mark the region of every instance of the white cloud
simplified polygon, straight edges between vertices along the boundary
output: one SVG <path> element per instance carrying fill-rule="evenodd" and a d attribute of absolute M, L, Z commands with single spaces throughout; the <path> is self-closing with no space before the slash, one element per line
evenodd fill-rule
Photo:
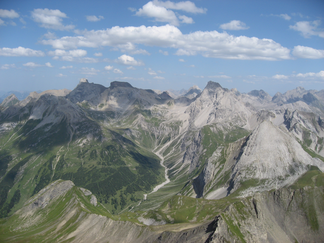
<path fill-rule="evenodd" d="M 317 73 L 311 72 L 302 74 L 304 73 L 301 73 L 297 74 L 296 77 L 301 78 L 319 78 L 324 79 L 324 71 L 321 71 Z"/>
<path fill-rule="evenodd" d="M 82 75 L 83 74 L 90 75 L 97 75 L 98 72 L 100 72 L 100 70 L 97 70 L 94 68 L 83 67 L 81 70 Z"/>
<path fill-rule="evenodd" d="M 22 24 L 26 25 L 27 24 L 25 20 L 22 18 L 19 19 Z"/>
<path fill-rule="evenodd" d="M 29 48 L 25 48 L 20 46 L 17 48 L 7 48 L 5 47 L 0 49 L 0 56 L 38 56 L 38 57 L 46 55 L 42 51 L 34 50 Z"/>
<path fill-rule="evenodd" d="M 180 25 L 179 24 L 179 18 L 181 21 L 181 23 L 190 24 L 194 23 L 192 18 L 184 15 L 180 15 L 174 12 L 170 9 L 178 10 L 193 13 L 205 13 L 208 9 L 198 8 L 195 5 L 195 4 L 189 1 L 185 1 L 176 3 L 169 1 L 163 2 L 158 0 L 154 0 L 147 3 L 135 13 L 137 16 L 141 16 L 153 18 L 157 22 L 166 22 L 176 26 Z"/>
<path fill-rule="evenodd" d="M 185 62 L 185 60 L 183 59 L 179 59 L 179 62 Z"/>
<path fill-rule="evenodd" d="M 226 30 L 244 30 L 249 28 L 246 24 L 238 20 L 232 20 L 231 22 L 220 25 L 220 28 Z"/>
<path fill-rule="evenodd" d="M 324 58 L 324 50 L 320 50 L 309 47 L 303 46 L 297 45 L 299 46 L 295 46 L 292 52 L 293 55 L 297 57 L 302 58 L 317 59 Z"/>
<path fill-rule="evenodd" d="M 289 28 L 298 31 L 300 31 L 302 36 L 306 37 L 304 38 L 309 38 L 314 35 L 314 36 L 318 36 L 324 38 L 324 31 L 322 30 L 318 30 L 317 27 L 319 26 L 320 22 L 321 21 L 315 21 L 311 22 L 307 21 L 301 21 L 299 22 L 298 22 L 294 25 L 290 25 Z"/>
<path fill-rule="evenodd" d="M 0 9 L 0 17 L 3 18 L 18 18 L 19 16 L 19 14 L 13 10 L 10 10 Z"/>
<path fill-rule="evenodd" d="M 157 73 L 150 68 L 149 69 L 148 74 L 151 75 L 157 75 Z"/>
<path fill-rule="evenodd" d="M 180 24 L 179 23 L 178 19 L 175 14 L 172 10 L 168 10 L 164 7 L 155 5 L 152 1 L 150 1 L 137 11 L 136 14 L 138 16 L 150 17 L 155 18 L 155 21 L 160 22 L 167 22 L 171 24 L 176 26 Z"/>
<path fill-rule="evenodd" d="M 1 69 L 6 69 L 4 70 L 12 68 L 16 68 L 16 65 L 14 64 L 5 64 L 1 66 Z"/>
<path fill-rule="evenodd" d="M 47 33 L 43 35 L 44 38 L 49 39 L 55 39 L 58 37 L 54 34 L 56 33 L 50 32 L 48 31 Z"/>
<path fill-rule="evenodd" d="M 123 74 L 123 72 L 119 69 L 115 68 L 113 71 L 114 73 L 119 74 Z"/>
<path fill-rule="evenodd" d="M 180 22 L 188 24 L 193 24 L 194 22 L 192 18 L 190 17 L 184 16 L 186 15 L 183 15 L 179 16 L 179 19 L 183 20 Z"/>
<path fill-rule="evenodd" d="M 5 25 L 5 22 L 4 21 L 0 19 L 0 25 Z"/>
<path fill-rule="evenodd" d="M 42 65 L 34 63 L 35 62 L 29 62 L 22 65 L 24 66 L 34 68 L 34 67 L 38 67 L 42 66 Z"/>
<path fill-rule="evenodd" d="M 72 69 L 74 67 L 72 66 L 63 66 L 59 69 Z"/>
<path fill-rule="evenodd" d="M 55 76 L 60 77 L 66 77 L 68 75 L 65 75 L 61 73 L 60 73 Z"/>
<path fill-rule="evenodd" d="M 85 57 L 87 55 L 87 51 L 81 49 L 77 49 L 68 51 L 56 49 L 55 51 L 49 51 L 47 55 L 54 56 L 53 59 L 57 60 L 60 59 L 64 61 L 76 62 L 87 63 L 95 63 L 99 61 L 95 58 Z"/>
<path fill-rule="evenodd" d="M 280 14 L 279 16 L 282 18 L 286 20 L 290 20 L 292 18 L 287 14 Z"/>
<path fill-rule="evenodd" d="M 128 9 L 132 12 L 136 12 L 137 11 L 136 8 L 129 7 Z"/>
<path fill-rule="evenodd" d="M 120 27 L 118 26 L 102 30 L 83 31 L 81 36 L 66 36 L 59 39 L 51 40 L 41 40 L 41 44 L 50 45 L 56 49 L 74 49 L 80 47 L 91 47 L 96 48 L 106 46 L 117 47 L 128 43 L 135 44 L 140 44 L 164 48 L 173 48 L 178 49 L 176 55 L 201 55 L 205 57 L 221 58 L 226 59 L 255 60 L 276 60 L 291 59 L 289 49 L 270 39 L 261 39 L 254 37 L 238 36 L 230 35 L 225 32 L 221 33 L 216 31 L 198 31 L 183 35 L 177 27 L 169 25 L 163 26 L 158 26 Z"/>
<path fill-rule="evenodd" d="M 108 71 L 112 70 L 113 68 L 113 66 L 108 65 L 107 67 L 106 65 L 104 69 Z"/>
<path fill-rule="evenodd" d="M 87 21 L 94 22 L 100 21 L 101 20 L 105 18 L 102 16 L 98 16 L 98 17 L 94 15 L 90 16 L 86 16 Z"/>
<path fill-rule="evenodd" d="M 46 9 L 34 9 L 32 12 L 32 19 L 36 22 L 42 24 L 39 26 L 50 29 L 63 30 L 70 30 L 74 29 L 75 25 L 64 25 L 62 24 L 63 18 L 67 18 L 66 14 L 57 9 L 56 10 L 50 9 L 44 8 Z"/>
<path fill-rule="evenodd" d="M 195 65 L 190 65 L 189 67 L 195 68 Z"/>
<path fill-rule="evenodd" d="M 206 13 L 207 9 L 205 8 L 199 8 L 194 5 L 196 4 L 190 1 L 183 1 L 175 3 L 170 1 L 165 1 L 165 2 L 157 0 L 153 0 L 154 5 L 164 7 L 168 9 L 180 10 L 191 13 Z"/>
<path fill-rule="evenodd" d="M 159 76 L 155 76 L 154 79 L 158 79 L 162 80 L 166 78 Z"/>
<path fill-rule="evenodd" d="M 103 54 L 101 53 L 95 53 L 94 56 L 99 57 L 103 56 Z"/>
<path fill-rule="evenodd" d="M 277 74 L 273 76 L 272 77 L 272 78 L 280 80 L 284 79 L 288 79 L 288 76 L 284 75 Z"/>
<path fill-rule="evenodd" d="M 133 57 L 123 54 L 125 55 L 120 56 L 116 61 L 117 62 L 124 65 L 139 66 L 145 65 L 144 64 L 144 63 L 140 61 L 136 61 Z"/>
<path fill-rule="evenodd" d="M 46 66 L 49 67 L 53 67 L 50 62 L 45 63 Z"/>
<path fill-rule="evenodd" d="M 130 66 L 126 68 L 129 70 L 137 70 L 132 66 Z"/>
<path fill-rule="evenodd" d="M 159 53 L 161 53 L 166 56 L 170 55 L 169 54 L 168 51 L 165 51 L 159 50 Z"/>

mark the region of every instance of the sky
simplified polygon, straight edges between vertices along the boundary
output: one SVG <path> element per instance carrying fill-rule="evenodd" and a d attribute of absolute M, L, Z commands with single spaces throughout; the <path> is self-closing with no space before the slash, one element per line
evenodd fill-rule
<path fill-rule="evenodd" d="M 74 89 L 82 78 L 87 78 L 89 82 L 97 83 L 109 87 L 111 81 L 121 81 L 128 82 L 138 88 L 164 90 L 182 90 L 197 84 L 202 90 L 210 80 L 220 83 L 225 88 L 235 88 L 242 93 L 262 89 L 272 95 L 278 92 L 282 93 L 300 86 L 306 89 L 324 90 L 324 0 L 215 0 L 173 1 L 151 0 L 121 0 L 117 1 L 79 0 L 52 1 L 44 0 L 0 0 L 0 91 L 27 91 L 57 89 Z"/>

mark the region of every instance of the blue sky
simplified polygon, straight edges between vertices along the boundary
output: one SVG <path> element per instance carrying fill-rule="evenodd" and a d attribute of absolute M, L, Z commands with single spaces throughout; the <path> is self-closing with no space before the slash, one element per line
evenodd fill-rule
<path fill-rule="evenodd" d="M 280 0 L 259 1 L 227 0 L 165 1 L 160 0 L 144 1 L 116 1 L 80 0 L 76 1 L 0 0 L 0 91 L 18 90 L 23 91 L 74 88 L 81 78 L 87 78 L 89 82 L 100 83 L 107 87 L 113 81 L 127 81 L 136 87 L 164 90 L 172 89 L 176 90 L 187 89 L 194 85 L 204 88 L 209 80 L 217 81 L 225 88 L 236 88 L 241 92 L 248 92 L 255 89 L 263 89 L 271 95 L 301 86 L 307 89 L 315 89 L 320 90 L 324 88 L 324 0 Z"/>

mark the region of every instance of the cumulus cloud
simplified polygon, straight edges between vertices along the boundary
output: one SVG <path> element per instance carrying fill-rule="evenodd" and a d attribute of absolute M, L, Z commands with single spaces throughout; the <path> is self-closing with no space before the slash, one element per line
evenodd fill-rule
<path fill-rule="evenodd" d="M 175 3 L 170 1 L 165 1 L 165 2 L 157 0 L 153 0 L 154 5 L 164 7 L 168 9 L 179 10 L 180 10 L 191 13 L 196 13 L 194 14 L 201 13 L 206 13 L 208 9 L 204 8 L 200 8 L 196 7 L 195 3 L 194 3 L 190 1 L 183 1 Z"/>
<path fill-rule="evenodd" d="M 183 59 L 179 59 L 179 62 L 185 62 L 185 60 Z"/>
<path fill-rule="evenodd" d="M 176 3 L 169 1 L 164 2 L 158 0 L 150 1 L 137 11 L 135 15 L 147 17 L 152 18 L 157 22 L 166 22 L 176 26 L 180 25 L 179 24 L 179 19 L 181 23 L 190 24 L 194 23 L 193 18 L 173 12 L 171 9 L 176 10 L 183 11 L 191 13 L 205 13 L 208 9 L 199 8 L 195 6 L 195 4 L 189 1 L 184 1 Z"/>
<path fill-rule="evenodd" d="M 14 64 L 5 64 L 1 66 L 1 69 L 5 69 L 4 70 L 12 68 L 16 68 L 16 65 Z"/>
<path fill-rule="evenodd" d="M 49 67 L 53 67 L 50 62 L 45 63 L 46 66 Z"/>
<path fill-rule="evenodd" d="M 99 57 L 103 55 L 102 53 L 96 53 L 93 55 Z"/>
<path fill-rule="evenodd" d="M 5 47 L 0 49 L 0 56 L 38 56 L 38 57 L 46 55 L 42 52 L 42 51 L 30 49 L 31 48 L 25 48 L 20 46 L 17 48 L 7 48 Z"/>
<path fill-rule="evenodd" d="M 319 78 L 324 79 L 324 71 L 321 71 L 317 73 L 312 72 L 306 73 L 298 73 L 296 76 L 296 77 L 301 78 Z"/>
<path fill-rule="evenodd" d="M 143 66 L 144 64 L 142 61 L 138 61 L 134 59 L 135 58 L 130 56 L 123 54 L 125 55 L 120 56 L 116 61 L 116 62 L 124 65 L 139 66 Z"/>
<path fill-rule="evenodd" d="M 321 22 L 317 20 L 317 21 L 310 22 L 308 21 L 302 21 L 298 22 L 294 25 L 290 25 L 289 28 L 298 31 L 302 33 L 300 34 L 306 38 L 310 38 L 312 36 L 318 36 L 324 38 L 324 31 L 322 30 L 318 30 L 317 26 L 318 27 L 320 23 Z"/>
<path fill-rule="evenodd" d="M 157 26 L 121 27 L 117 26 L 103 30 L 82 31 L 82 35 L 76 36 L 65 36 L 59 39 L 41 40 L 41 44 L 50 45 L 56 49 L 75 49 L 79 47 L 91 47 L 96 48 L 104 46 L 116 47 L 130 43 L 133 45 L 136 44 L 166 48 L 177 48 L 176 55 L 201 55 L 205 57 L 221 58 L 226 59 L 255 60 L 275 60 L 290 59 L 290 50 L 282 46 L 271 39 L 261 39 L 254 37 L 238 36 L 230 35 L 225 32 L 221 33 L 216 31 L 198 31 L 183 35 L 177 27 L 170 25 L 163 26 Z"/>
<path fill-rule="evenodd" d="M 220 28 L 226 30 L 244 30 L 249 28 L 246 24 L 238 20 L 232 20 L 231 22 L 220 25 Z"/>
<path fill-rule="evenodd" d="M 13 19 L 14 18 L 18 18 L 19 16 L 19 14 L 13 10 L 10 10 L 0 9 L 0 17 L 3 18 L 9 18 Z"/>
<path fill-rule="evenodd" d="M 105 18 L 102 16 L 98 16 L 98 17 L 94 15 L 90 16 L 86 16 L 87 21 L 94 22 L 100 21 L 101 20 Z"/>
<path fill-rule="evenodd" d="M 126 68 L 129 70 L 137 70 L 132 66 L 130 66 Z"/>
<path fill-rule="evenodd" d="M 180 22 L 188 24 L 193 24 L 194 22 L 192 18 L 190 17 L 188 17 L 184 15 L 180 16 L 179 15 L 179 19 L 183 20 Z"/>
<path fill-rule="evenodd" d="M 32 18 L 35 22 L 40 23 L 40 26 L 46 28 L 50 29 L 63 30 L 70 30 L 74 29 L 75 25 L 64 25 L 62 24 L 63 18 L 67 18 L 66 14 L 57 9 L 56 10 L 50 9 L 44 8 L 46 9 L 34 9 L 32 12 Z"/>
<path fill-rule="evenodd" d="M 284 79 L 288 79 L 288 76 L 284 75 L 277 74 L 273 76 L 272 77 L 272 78 L 280 80 Z"/>
<path fill-rule="evenodd" d="M 113 66 L 108 65 L 107 67 L 106 65 L 104 69 L 108 71 L 112 70 L 113 68 Z"/>
<path fill-rule="evenodd" d="M 23 64 L 23 66 L 30 67 L 31 68 L 38 67 L 42 66 L 42 65 L 34 63 L 35 62 L 30 62 Z"/>
<path fill-rule="evenodd" d="M 309 47 L 303 46 L 297 45 L 299 46 L 295 46 L 292 52 L 293 55 L 297 57 L 302 58 L 317 59 L 324 58 L 324 50 L 320 50 Z"/>
<path fill-rule="evenodd" d="M 155 18 L 155 21 L 160 22 L 167 22 L 173 25 L 178 26 L 179 24 L 178 18 L 172 10 L 169 10 L 164 7 L 155 5 L 154 3 L 150 1 L 137 11 L 136 14 L 138 16 L 150 17 Z"/>
<path fill-rule="evenodd" d="M 87 51 L 81 49 L 69 50 L 70 51 L 56 49 L 55 51 L 49 51 L 47 55 L 54 56 L 53 59 L 57 60 L 60 59 L 64 61 L 68 61 L 72 62 L 73 61 L 77 62 L 90 63 L 95 63 L 99 61 L 95 58 L 85 57 L 87 55 Z"/>
<path fill-rule="evenodd" d="M 5 25 L 5 22 L 4 21 L 0 19 L 0 25 Z"/>
<path fill-rule="evenodd" d="M 155 76 L 154 79 L 158 79 L 162 80 L 166 78 L 159 76 Z"/>
<path fill-rule="evenodd" d="M 123 72 L 119 69 L 115 68 L 113 71 L 114 73 L 119 74 L 123 74 Z"/>

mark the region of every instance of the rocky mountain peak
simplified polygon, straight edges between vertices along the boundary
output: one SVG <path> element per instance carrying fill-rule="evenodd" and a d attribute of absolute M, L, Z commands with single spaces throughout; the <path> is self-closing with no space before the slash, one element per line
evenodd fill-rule
<path fill-rule="evenodd" d="M 222 88 L 222 86 L 218 83 L 213 81 L 209 81 L 207 84 L 207 85 L 205 89 L 211 89 Z"/>
<path fill-rule="evenodd" d="M 8 107 L 15 104 L 19 102 L 19 101 L 15 94 L 12 94 L 10 95 L 6 98 L 5 98 L 1 104 L 1 106 L 6 107 Z"/>
<path fill-rule="evenodd" d="M 127 82 L 115 81 L 114 81 L 110 83 L 110 88 L 112 89 L 118 87 L 124 87 L 133 88 L 133 86 Z"/>
<path fill-rule="evenodd" d="M 162 93 L 158 95 L 162 100 L 165 100 L 172 99 L 172 98 L 167 91 L 166 91 L 162 92 Z"/>
<path fill-rule="evenodd" d="M 79 84 L 84 83 L 88 83 L 88 79 L 84 78 L 81 78 Z"/>
<path fill-rule="evenodd" d="M 249 95 L 261 98 L 262 99 L 270 98 L 271 100 L 271 96 L 269 94 L 262 90 L 253 90 L 247 94 L 249 94 Z"/>

